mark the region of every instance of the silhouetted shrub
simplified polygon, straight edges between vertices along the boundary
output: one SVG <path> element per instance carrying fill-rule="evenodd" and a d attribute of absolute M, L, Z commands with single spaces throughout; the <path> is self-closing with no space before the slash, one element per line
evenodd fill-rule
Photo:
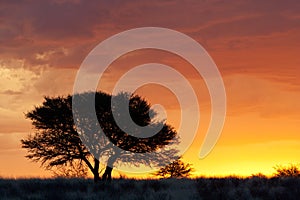
<path fill-rule="evenodd" d="M 277 177 L 300 177 L 300 170 L 298 166 L 294 164 L 290 164 L 289 166 L 284 166 L 278 165 L 273 168 L 277 171 L 276 172 L 274 175 Z"/>

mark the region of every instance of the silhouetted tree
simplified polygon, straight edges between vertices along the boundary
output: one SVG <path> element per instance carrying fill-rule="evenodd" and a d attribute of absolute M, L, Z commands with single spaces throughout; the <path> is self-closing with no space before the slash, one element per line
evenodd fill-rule
<path fill-rule="evenodd" d="M 114 96 L 101 92 L 94 93 L 88 92 L 74 96 L 76 101 L 72 103 L 72 96 L 51 98 L 45 97 L 44 102 L 26 114 L 26 118 L 30 119 L 35 129 L 35 133 L 26 139 L 21 140 L 22 147 L 28 150 L 27 158 L 35 161 L 39 161 L 46 169 L 50 169 L 54 166 L 67 165 L 71 165 L 78 160 L 82 163 L 85 163 L 93 174 L 95 183 L 99 178 L 99 172 L 100 158 L 107 157 L 107 166 L 103 175 L 103 179 L 110 180 L 113 165 L 121 161 L 129 164 L 155 166 L 159 166 L 175 158 L 178 151 L 174 148 L 168 148 L 164 151 L 160 150 L 166 146 L 178 143 L 178 139 L 176 131 L 170 126 L 160 121 L 151 121 L 151 117 L 155 117 L 156 113 L 150 109 L 149 103 L 144 99 L 137 95 L 131 95 L 124 93 Z M 141 126 L 149 125 L 153 130 L 160 126 L 163 128 L 154 135 L 149 137 L 137 137 L 144 134 L 134 128 L 127 127 L 130 119 L 122 118 L 124 114 L 124 102 L 129 108 L 129 112 L 132 119 L 135 123 Z M 91 109 L 80 105 L 91 105 L 93 97 L 95 104 L 93 105 L 94 113 L 96 110 L 96 119 L 93 115 Z M 112 113 L 114 111 L 121 120 L 122 124 L 117 124 Z M 150 157 L 144 153 L 152 152 L 154 156 Z M 134 134 L 134 136 L 123 131 L 123 128 Z M 111 104 L 112 98 L 116 98 L 115 104 Z M 77 123 L 75 127 L 73 114 Z M 89 144 L 87 147 L 83 144 Z"/>
<path fill-rule="evenodd" d="M 160 170 L 153 174 L 164 178 L 178 178 L 189 177 L 194 169 L 192 168 L 190 164 L 186 164 L 180 159 L 178 159 L 169 164 L 164 167 L 160 168 Z"/>
<path fill-rule="evenodd" d="M 275 175 L 277 177 L 300 177 L 300 170 L 298 166 L 294 164 L 290 164 L 289 166 L 284 166 L 278 165 L 273 168 L 276 170 Z"/>

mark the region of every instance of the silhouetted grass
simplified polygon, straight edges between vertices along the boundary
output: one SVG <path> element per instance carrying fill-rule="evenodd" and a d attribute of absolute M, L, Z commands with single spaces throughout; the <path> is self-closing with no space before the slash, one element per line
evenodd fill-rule
<path fill-rule="evenodd" d="M 293 200 L 299 199 L 300 195 L 300 178 L 285 177 L 271 178 L 265 178 L 253 177 L 251 178 L 212 178 L 206 179 L 204 178 L 196 180 L 197 189 L 199 196 L 203 199 L 266 199 L 276 199 Z"/>
<path fill-rule="evenodd" d="M 118 179 L 111 182 L 100 182 L 94 185 L 93 180 L 87 179 L 65 179 L 61 178 L 57 179 L 0 179 L 0 199 L 53 199 L 57 200 L 62 199 L 121 199 L 154 199 L 166 200 L 173 199 L 280 199 L 289 200 L 298 199 L 300 195 L 300 178 L 293 177 L 269 178 L 254 177 L 250 178 L 245 178 L 229 177 L 227 178 L 209 178 L 187 179 L 173 179 L 151 180 Z"/>

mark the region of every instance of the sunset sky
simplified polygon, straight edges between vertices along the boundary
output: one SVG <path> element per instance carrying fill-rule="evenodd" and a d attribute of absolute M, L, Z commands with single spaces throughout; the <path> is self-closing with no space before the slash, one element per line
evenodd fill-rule
<path fill-rule="evenodd" d="M 116 60 L 108 69 L 99 83 L 99 88 L 110 93 L 115 83 L 125 72 L 137 65 L 156 62 L 170 66 L 182 73 L 192 85 L 198 97 L 201 117 L 197 136 L 183 157 L 186 162 L 193 164 L 195 175 L 215 176 L 238 175 L 251 175 L 259 172 L 269 175 L 274 172 L 273 167 L 279 164 L 300 163 L 300 2 L 296 0 L 237 1 L 211 0 L 126 1 L 116 0 L 109 1 L 57 0 L 49 1 L 27 0 L 11 1 L 0 1 L 0 177 L 48 177 L 52 174 L 39 167 L 40 163 L 33 163 L 25 158 L 26 150 L 21 148 L 20 140 L 34 131 L 29 120 L 25 119 L 24 114 L 42 102 L 44 96 L 68 95 L 72 93 L 76 74 L 83 60 L 98 43 L 119 32 L 138 27 L 163 27 L 182 32 L 200 43 L 216 63 L 223 78 L 227 97 L 227 113 L 223 131 L 215 147 L 207 157 L 200 160 L 198 156 L 209 122 L 211 109 L 209 94 L 202 78 L 189 63 L 176 55 L 163 51 L 147 49 L 129 53 Z M 166 109 L 168 117 L 167 122 L 178 128 L 180 111 L 176 97 L 165 88 L 154 85 L 146 85 L 136 92 L 148 99 L 152 104 L 161 103 Z M 157 72 L 157 76 L 163 79 L 167 76 Z"/>

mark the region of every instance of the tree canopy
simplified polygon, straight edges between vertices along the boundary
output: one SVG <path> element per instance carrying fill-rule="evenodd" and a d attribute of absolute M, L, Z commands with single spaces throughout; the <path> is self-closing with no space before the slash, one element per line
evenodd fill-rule
<path fill-rule="evenodd" d="M 31 120 L 34 127 L 34 133 L 29 135 L 27 139 L 21 139 L 22 147 L 28 150 L 27 158 L 40 163 L 45 169 L 50 169 L 55 166 L 66 165 L 71 165 L 76 161 L 86 165 L 92 173 L 96 182 L 99 178 L 99 167 L 101 158 L 107 158 L 106 163 L 107 167 L 103 175 L 103 179 L 111 179 L 111 173 L 113 166 L 119 162 L 126 163 L 137 166 L 144 165 L 161 167 L 165 163 L 175 159 L 178 151 L 174 148 L 166 148 L 164 151 L 160 150 L 167 146 L 171 146 L 178 143 L 178 137 L 176 131 L 169 125 L 161 121 L 151 121 L 157 114 L 150 108 L 150 104 L 144 99 L 137 95 L 130 95 L 126 93 L 121 93 L 115 96 L 102 92 L 91 93 L 91 92 L 78 94 L 79 102 L 87 101 L 91 95 L 95 95 L 95 103 L 96 119 L 92 118 L 90 112 L 84 110 L 84 107 L 77 112 L 85 113 L 79 117 L 75 117 L 76 123 L 84 125 L 80 127 L 74 125 L 74 112 L 76 114 L 76 110 L 72 112 L 72 96 L 62 97 L 45 97 L 44 102 L 25 115 L 29 119 Z M 141 126 L 145 126 L 149 125 L 154 130 L 159 126 L 163 127 L 155 135 L 148 137 L 137 137 L 143 134 L 132 128 L 128 127 L 127 119 L 122 118 L 124 111 L 121 105 L 125 102 L 129 102 L 129 112 L 132 119 L 135 123 Z M 122 124 L 117 124 L 114 118 L 113 112 L 123 119 Z M 144 153 L 151 152 L 155 155 L 150 158 Z M 124 128 L 134 133 L 134 137 L 131 133 L 124 132 Z M 111 104 L 112 98 L 116 98 L 115 104 Z"/>

